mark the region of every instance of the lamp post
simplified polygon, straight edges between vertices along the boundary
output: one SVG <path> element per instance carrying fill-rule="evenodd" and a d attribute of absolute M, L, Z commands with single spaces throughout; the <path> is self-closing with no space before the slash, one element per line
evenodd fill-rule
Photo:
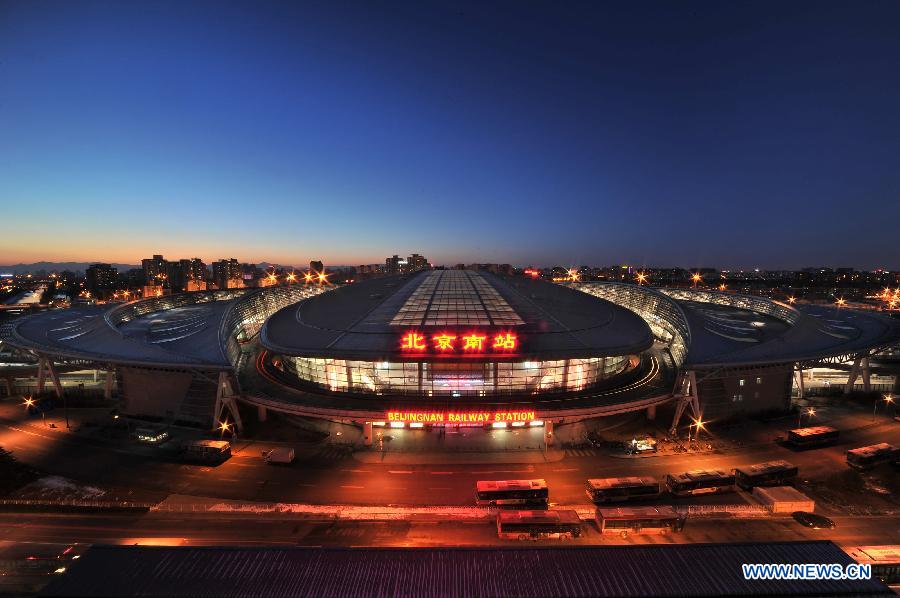
<path fill-rule="evenodd" d="M 806 409 L 805 413 L 811 418 L 815 415 L 815 409 L 812 407 L 810 407 Z M 802 418 L 804 411 L 801 410 L 798 417 L 798 428 L 800 427 Z"/>
<path fill-rule="evenodd" d="M 887 405 L 892 404 L 894 400 L 891 394 L 886 394 L 888 395 L 884 395 L 883 399 Z M 873 412 L 873 423 L 875 420 L 877 410 L 878 400 L 876 399 L 874 403 Z"/>

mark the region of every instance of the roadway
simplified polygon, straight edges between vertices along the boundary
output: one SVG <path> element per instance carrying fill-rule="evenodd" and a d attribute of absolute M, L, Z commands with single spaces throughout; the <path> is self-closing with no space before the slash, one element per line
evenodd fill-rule
<path fill-rule="evenodd" d="M 796 453 L 770 441 L 747 445 L 724 454 L 682 454 L 645 458 L 611 457 L 592 449 L 573 451 L 562 461 L 514 464 L 500 462 L 473 464 L 408 465 L 395 463 L 363 463 L 325 444 L 298 445 L 298 460 L 287 467 L 265 465 L 260 455 L 261 445 L 251 441 L 238 441 L 233 458 L 216 467 L 190 465 L 136 453 L 129 445 L 114 446 L 88 440 L 60 429 L 41 428 L 40 420 L 13 418 L 8 408 L 0 410 L 0 446 L 12 451 L 19 460 L 51 474 L 65 476 L 85 483 L 112 488 L 117 496 L 162 498 L 171 493 L 241 500 L 363 505 L 472 505 L 475 481 L 485 479 L 545 478 L 551 488 L 551 501 L 560 505 L 585 504 L 584 483 L 587 478 L 638 475 L 662 477 L 667 473 L 700 468 L 730 469 L 734 466 L 783 458 L 799 465 L 802 480 L 823 480 L 837 472 L 848 472 L 843 453 L 849 448 L 885 441 L 900 445 L 900 426 L 885 417 L 862 428 L 845 432 L 837 446 Z M 734 494 L 725 500 L 736 503 Z"/>

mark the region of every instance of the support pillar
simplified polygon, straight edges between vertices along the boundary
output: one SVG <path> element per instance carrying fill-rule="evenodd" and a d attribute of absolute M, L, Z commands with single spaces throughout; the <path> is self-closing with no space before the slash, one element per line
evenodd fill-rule
<path fill-rule="evenodd" d="M 654 421 L 656 416 L 656 405 L 650 405 L 652 406 L 648 406 L 646 414 L 647 420 L 652 421 Z"/>
<path fill-rule="evenodd" d="M 107 369 L 105 375 L 104 398 L 106 400 L 112 400 L 112 387 L 114 372 L 112 369 Z"/>
<path fill-rule="evenodd" d="M 794 371 L 796 381 L 798 388 L 798 399 L 805 399 L 805 391 L 803 375 L 803 369 L 798 369 Z"/>
<path fill-rule="evenodd" d="M 93 372 L 93 382 L 96 383 L 99 381 L 99 371 L 98 369 L 94 369 Z"/>
<path fill-rule="evenodd" d="M 39 356 L 38 363 L 38 371 L 37 390 L 37 394 L 42 394 L 44 390 L 45 384 L 45 375 L 46 373 L 44 365 L 44 358 Z"/>
<path fill-rule="evenodd" d="M 267 408 L 260 404 L 257 408 L 258 421 L 263 422 L 267 421 Z"/>
<path fill-rule="evenodd" d="M 546 447 L 550 447 L 554 445 L 553 422 L 548 420 L 544 424 L 544 438 Z"/>
<path fill-rule="evenodd" d="M 675 394 L 678 401 L 670 430 L 670 434 L 675 434 L 681 418 L 685 410 L 689 408 L 694 419 L 700 419 L 701 415 L 697 389 L 696 372 L 692 370 L 683 373 L 680 382 L 680 388 Z"/>
<path fill-rule="evenodd" d="M 864 357 L 861 361 L 860 366 L 863 382 L 865 392 L 871 392 L 871 381 L 869 363 L 869 357 Z"/>
<path fill-rule="evenodd" d="M 58 398 L 63 398 L 63 390 L 58 374 L 54 365 L 51 360 L 47 359 L 47 366 Z"/>
<path fill-rule="evenodd" d="M 365 422 L 363 429 L 363 438 L 365 446 L 371 446 L 373 443 L 373 422 Z"/>
<path fill-rule="evenodd" d="M 222 415 L 227 408 L 235 424 L 237 433 L 243 434 L 243 424 L 235 400 L 232 390 L 232 384 L 228 372 L 220 372 L 218 378 L 216 396 L 212 426 L 213 428 L 217 427 L 222 419 Z"/>
<path fill-rule="evenodd" d="M 853 386 L 860 372 L 861 362 L 862 358 L 857 358 L 853 363 L 851 367 L 845 387 L 844 394 L 848 394 L 853 391 Z"/>
<path fill-rule="evenodd" d="M 9 378 L 4 378 L 5 388 L 6 388 L 7 396 L 12 396 L 12 386 L 11 382 Z"/>

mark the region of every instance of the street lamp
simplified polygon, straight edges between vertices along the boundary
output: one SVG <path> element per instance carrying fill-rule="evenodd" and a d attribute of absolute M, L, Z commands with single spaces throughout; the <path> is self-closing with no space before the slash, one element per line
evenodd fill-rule
<path fill-rule="evenodd" d="M 816 415 L 814 414 L 816 413 L 814 408 L 812 407 L 808 407 L 805 412 L 810 418 L 811 418 Z M 804 413 L 804 411 L 801 410 L 798 417 L 798 428 L 799 428 L 801 424 L 802 416 Z"/>
<path fill-rule="evenodd" d="M 703 279 L 699 273 L 696 273 L 691 277 L 693 284 L 692 288 L 696 288 L 698 283 Z"/>
<path fill-rule="evenodd" d="M 647 276 L 644 272 L 639 272 L 636 276 L 636 280 L 640 286 L 647 282 L 648 277 Z"/>
<path fill-rule="evenodd" d="M 226 419 L 219 424 L 220 435 L 220 439 L 224 439 L 224 434 L 227 430 L 230 434 L 232 425 Z"/>
<path fill-rule="evenodd" d="M 688 441 L 691 442 L 691 428 L 695 426 L 697 427 L 697 431 L 694 440 L 699 440 L 699 433 L 701 429 L 704 429 L 704 423 L 701 418 L 694 420 L 694 423 L 689 426 L 689 434 Z"/>
<path fill-rule="evenodd" d="M 886 404 L 886 409 L 888 405 L 893 404 L 894 400 L 891 394 L 884 395 L 883 399 Z M 877 399 L 874 404 L 873 413 L 873 422 L 875 421 L 875 417 L 877 409 L 878 401 Z"/>

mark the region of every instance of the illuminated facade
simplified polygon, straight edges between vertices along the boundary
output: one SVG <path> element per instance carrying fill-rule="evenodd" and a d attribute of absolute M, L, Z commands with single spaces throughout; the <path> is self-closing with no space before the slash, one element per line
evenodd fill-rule
<path fill-rule="evenodd" d="M 294 375 L 298 380 L 329 391 L 354 393 L 365 395 L 392 395 L 434 397 L 480 397 L 575 392 L 587 389 L 639 365 L 638 355 L 542 361 L 491 361 L 479 360 L 475 362 L 441 361 L 379 362 L 323 358 L 283 357 L 284 369 Z"/>
<path fill-rule="evenodd" d="M 762 298 L 687 289 L 656 289 L 641 285 L 604 282 L 550 284 L 531 276 L 503 276 L 464 270 L 425 270 L 335 287 L 324 279 L 305 277 L 280 287 L 152 295 L 131 303 L 55 310 L 15 320 L 0 329 L 0 342 L 37 356 L 45 380 L 54 380 L 53 367 L 90 367 L 107 371 L 107 394 L 118 393 L 120 413 L 205 426 L 227 417 L 240 425 L 240 404 L 321 420 L 415 428 L 441 425 L 504 426 L 557 425 L 643 409 L 652 417 L 658 405 L 671 403 L 697 417 L 722 418 L 786 408 L 797 371 L 822 365 L 850 368 L 848 389 L 856 378 L 866 379 L 870 360 L 900 344 L 900 323 L 874 314 L 814 306 L 794 307 Z"/>

